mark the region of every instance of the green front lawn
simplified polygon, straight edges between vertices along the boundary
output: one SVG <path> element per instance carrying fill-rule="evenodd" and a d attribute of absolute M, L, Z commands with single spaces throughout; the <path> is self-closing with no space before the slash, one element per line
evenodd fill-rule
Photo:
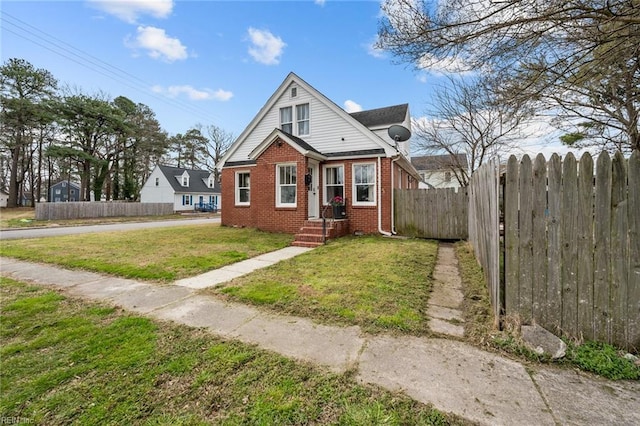
<path fill-rule="evenodd" d="M 437 252 L 437 242 L 413 239 L 393 239 L 376 236 L 345 237 L 291 259 L 234 280 L 220 287 L 205 290 L 210 293 L 296 315 L 310 317 L 326 322 L 350 325 L 356 324 L 371 332 L 396 331 L 418 335 L 428 333 L 427 318 L 425 314 Z"/>
<path fill-rule="evenodd" d="M 104 305 L 79 301 L 46 289 L 0 278 L 2 313 L 0 317 L 0 412 L 5 419 L 19 419 L 30 424 L 64 425 L 73 424 L 155 425 L 324 424 L 360 425 L 381 424 L 423 424 L 428 425 L 469 424 L 400 395 L 358 384 L 348 374 L 336 375 L 324 373 L 312 367 L 248 345 L 216 338 L 201 330 L 155 321 L 126 313 Z"/>
<path fill-rule="evenodd" d="M 225 228 L 213 223 L 204 225 L 187 225 L 183 227 L 51 237 L 38 239 L 12 240 L 2 241 L 0 245 L 0 255 L 31 261 L 40 261 L 59 265 L 63 267 L 77 268 L 135 279 L 165 281 L 170 281 L 195 275 L 268 252 L 289 246 L 293 238 L 291 235 L 262 232 L 252 229 Z"/>

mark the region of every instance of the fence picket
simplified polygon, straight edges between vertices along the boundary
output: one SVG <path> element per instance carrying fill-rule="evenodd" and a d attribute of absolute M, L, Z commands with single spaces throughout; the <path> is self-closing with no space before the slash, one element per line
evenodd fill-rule
<path fill-rule="evenodd" d="M 547 257 L 546 253 L 547 245 L 547 241 L 545 217 L 547 210 L 547 189 L 546 162 L 543 154 L 538 154 L 535 159 L 533 167 L 533 193 L 532 206 L 533 210 L 532 217 L 532 266 L 533 264 L 532 287 L 533 294 L 532 315 L 533 319 L 538 323 L 546 323 L 547 279 Z"/>
<path fill-rule="evenodd" d="M 627 258 L 628 254 L 627 245 L 628 229 L 626 181 L 627 181 L 625 161 L 621 153 L 617 151 L 612 161 L 612 191 L 611 204 L 612 208 L 611 231 L 611 256 L 612 288 L 611 297 L 612 317 L 611 338 L 613 343 L 623 346 L 625 340 L 626 330 L 628 262 Z"/>
<path fill-rule="evenodd" d="M 579 166 L 576 220 L 577 254 L 577 318 L 578 332 L 586 338 L 592 340 L 594 335 L 593 318 L 593 216 L 594 207 L 593 182 L 593 161 L 590 153 L 584 153 L 580 159 Z"/>
<path fill-rule="evenodd" d="M 519 221 L 519 297 L 519 311 L 521 318 L 524 322 L 530 322 L 532 318 L 533 284 L 533 265 L 532 240 L 533 236 L 532 221 L 533 206 L 532 193 L 532 165 L 529 156 L 525 154 L 520 163 L 519 188 L 520 198 Z"/>
<path fill-rule="evenodd" d="M 594 225 L 594 297 L 594 338 L 599 341 L 610 342 L 610 324 L 611 318 L 610 295 L 611 211 L 612 177 L 612 170 L 610 156 L 606 151 L 599 155 L 596 164 L 595 200 Z"/>
<path fill-rule="evenodd" d="M 562 266 L 562 322 L 561 327 L 564 332 L 575 336 L 577 332 L 577 241 L 575 213 L 577 208 L 577 167 L 575 158 L 571 152 L 565 158 L 563 165 L 562 209 L 561 224 L 563 245 L 561 262 Z"/>
<path fill-rule="evenodd" d="M 640 151 L 634 151 L 628 161 L 628 200 L 629 246 L 628 287 L 627 304 L 628 327 L 627 339 L 632 350 L 640 351 Z"/>
<path fill-rule="evenodd" d="M 547 234 L 548 238 L 547 243 L 547 288 L 546 323 L 551 330 L 557 332 L 561 331 L 562 314 L 562 305 L 561 258 L 562 249 L 561 230 L 561 218 L 562 212 L 561 207 L 562 191 L 561 193 L 562 177 L 562 166 L 560 158 L 557 154 L 553 154 L 548 164 L 548 185 L 547 204 L 548 208 L 547 223 Z"/>
<path fill-rule="evenodd" d="M 518 162 L 515 156 L 511 156 L 508 160 L 505 181 L 504 199 L 505 245 L 505 281 L 509 284 L 505 286 L 505 309 L 507 313 L 518 311 L 519 287 L 520 289 L 519 276 L 519 241 L 518 218 L 519 199 L 518 198 L 518 183 L 519 177 Z"/>

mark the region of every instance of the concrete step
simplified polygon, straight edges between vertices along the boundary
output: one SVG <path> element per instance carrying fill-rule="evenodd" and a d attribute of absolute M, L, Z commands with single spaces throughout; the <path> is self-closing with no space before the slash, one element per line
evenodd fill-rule
<path fill-rule="evenodd" d="M 323 245 L 323 243 L 322 242 L 318 242 L 300 241 L 296 240 L 290 245 L 297 247 L 303 247 L 314 248 Z"/>

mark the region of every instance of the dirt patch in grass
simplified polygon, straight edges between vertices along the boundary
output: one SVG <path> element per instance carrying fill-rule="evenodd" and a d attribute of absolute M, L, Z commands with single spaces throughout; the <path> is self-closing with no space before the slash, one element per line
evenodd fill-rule
<path fill-rule="evenodd" d="M 217 224 L 206 224 L 156 229 L 54 237 L 35 239 L 3 241 L 0 250 L 0 255 L 33 261 L 41 261 L 71 268 L 77 268 L 129 278 L 156 281 L 170 281 L 199 274 L 264 253 L 288 246 L 292 239 L 291 235 L 262 232 L 246 228 L 242 229 L 222 227 Z"/>
<path fill-rule="evenodd" d="M 239 301 L 266 307 L 273 310 L 318 319 L 324 322 L 353 325 L 359 325 L 369 332 L 394 331 L 419 335 L 428 333 L 426 309 L 437 250 L 437 243 L 418 239 L 393 239 L 376 236 L 342 238 L 312 251 L 237 279 L 207 292 Z"/>
<path fill-rule="evenodd" d="M 0 332 L 2 368 L 0 374 L 2 389 L 0 396 L 0 411 L 4 417 L 27 419 L 30 423 L 54 425 L 72 424 L 342 424 L 349 425 L 372 424 L 470 424 L 464 420 L 444 414 L 401 395 L 356 383 L 350 375 L 328 374 L 315 368 L 248 345 L 215 338 L 204 331 L 129 315 L 114 308 L 63 297 L 55 292 L 6 279 L 0 279 L 0 294 L 3 300 Z"/>

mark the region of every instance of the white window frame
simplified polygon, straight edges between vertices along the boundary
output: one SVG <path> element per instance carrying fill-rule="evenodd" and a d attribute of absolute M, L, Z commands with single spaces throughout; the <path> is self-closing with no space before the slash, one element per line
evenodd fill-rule
<path fill-rule="evenodd" d="M 249 170 L 239 170 L 235 172 L 234 184 L 235 200 L 235 206 L 246 206 L 250 205 L 251 193 L 251 184 L 250 182 L 251 178 L 251 174 Z M 249 185 L 245 187 L 239 187 L 239 175 L 248 173 L 249 177 Z M 240 189 L 247 189 L 248 193 L 248 201 L 244 202 L 240 201 Z"/>
<path fill-rule="evenodd" d="M 188 187 L 189 185 L 189 176 L 187 174 L 183 174 L 181 177 L 181 182 L 183 187 Z"/>
<path fill-rule="evenodd" d="M 352 204 L 355 206 L 376 206 L 376 200 L 377 176 L 376 163 L 374 162 L 353 163 L 352 167 Z M 356 167 L 371 166 L 373 167 L 373 182 L 359 183 L 356 182 L 357 173 L 356 172 Z M 357 187 L 359 186 L 373 186 L 373 190 L 371 192 L 373 195 L 372 200 L 366 201 L 358 201 L 358 196 Z"/>
<path fill-rule="evenodd" d="M 280 164 L 276 164 L 276 171 L 275 169 L 276 177 L 276 207 L 297 207 L 297 198 L 298 192 L 297 185 L 298 181 L 297 176 L 297 172 L 298 172 L 296 163 L 282 163 Z M 295 172 L 292 176 L 294 177 L 295 182 L 282 183 L 280 180 L 280 174 L 281 169 L 287 167 L 295 167 Z M 281 191 L 283 187 L 292 187 L 295 189 L 294 202 L 292 203 L 285 203 L 281 201 Z"/>
<path fill-rule="evenodd" d="M 280 108 L 279 113 L 280 129 L 285 132 L 293 135 L 294 129 L 294 112 L 295 110 L 293 106 L 288 106 Z M 283 121 L 283 111 L 285 110 L 290 110 L 290 113 L 291 121 Z M 288 131 L 283 128 L 286 124 L 287 125 L 291 127 L 290 131 Z"/>
<path fill-rule="evenodd" d="M 182 205 L 193 205 L 193 198 L 191 194 L 183 194 L 182 199 Z"/>
<path fill-rule="evenodd" d="M 302 104 L 296 105 L 295 110 L 296 131 L 298 136 L 307 136 L 311 133 L 310 124 L 310 103 L 304 103 Z M 306 106 L 307 112 L 307 117 L 304 119 L 300 119 L 298 112 L 298 108 Z M 300 133 L 300 125 L 305 122 L 306 122 L 307 133 Z"/>
<path fill-rule="evenodd" d="M 330 164 L 323 166 L 323 205 L 328 205 L 332 197 L 328 199 L 328 191 L 327 189 L 329 186 L 334 187 L 342 186 L 342 196 L 344 200 L 345 194 L 345 169 L 344 164 Z M 327 177 L 327 170 L 334 168 L 342 168 L 342 178 L 343 182 L 340 184 L 333 184 L 329 185 Z"/>

